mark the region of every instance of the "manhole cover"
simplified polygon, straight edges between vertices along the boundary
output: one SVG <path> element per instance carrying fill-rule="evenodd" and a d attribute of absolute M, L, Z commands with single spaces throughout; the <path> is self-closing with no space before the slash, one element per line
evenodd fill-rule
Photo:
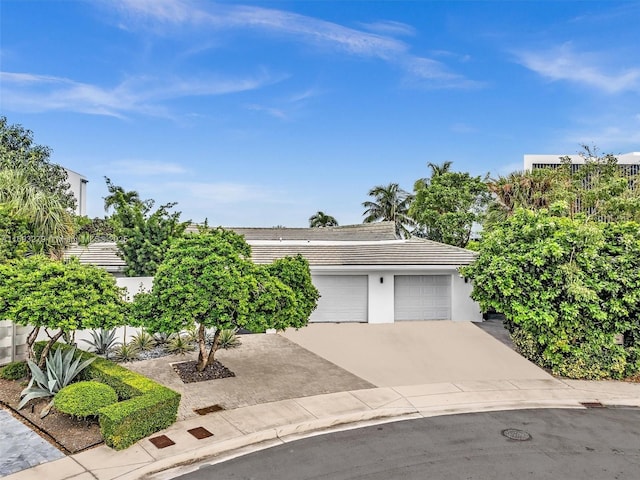
<path fill-rule="evenodd" d="M 213 433 L 212 433 L 203 427 L 197 427 L 192 429 L 186 430 L 197 439 L 199 440 L 213 436 Z"/>
<path fill-rule="evenodd" d="M 512 440 L 521 441 L 527 441 L 532 439 L 531 435 L 527 432 L 522 430 L 509 428 L 511 429 L 506 429 L 501 432 L 503 436 Z"/>
<path fill-rule="evenodd" d="M 159 449 L 165 448 L 170 446 L 175 445 L 175 442 L 165 435 L 160 435 L 160 436 L 149 438 L 149 441 L 155 446 Z"/>
<path fill-rule="evenodd" d="M 221 411 L 225 408 L 218 404 L 210 406 L 204 408 L 194 409 L 194 412 L 200 415 L 205 415 L 211 413 Z"/>

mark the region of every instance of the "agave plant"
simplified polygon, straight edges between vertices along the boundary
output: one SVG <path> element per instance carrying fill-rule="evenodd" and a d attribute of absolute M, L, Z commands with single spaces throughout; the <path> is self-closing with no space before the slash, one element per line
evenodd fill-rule
<path fill-rule="evenodd" d="M 129 344 L 125 343 L 117 347 L 114 352 L 116 361 L 121 362 L 131 362 L 137 359 L 140 351 L 136 345 L 131 342 Z"/>
<path fill-rule="evenodd" d="M 131 344 L 141 351 L 147 351 L 152 349 L 155 345 L 154 339 L 149 333 L 142 329 L 138 334 L 133 336 L 130 342 Z"/>
<path fill-rule="evenodd" d="M 237 335 L 237 329 L 223 329 L 220 333 L 218 340 L 218 348 L 227 349 L 231 349 L 239 347 L 242 343 L 240 339 Z"/>
<path fill-rule="evenodd" d="M 179 354 L 183 355 L 194 350 L 195 348 L 194 346 L 185 335 L 177 335 L 170 337 L 167 347 L 167 352 L 174 354 Z"/>
<path fill-rule="evenodd" d="M 96 354 L 107 356 L 110 350 L 111 350 L 121 343 L 116 340 L 116 330 L 114 329 L 107 330 L 103 329 L 93 330 L 90 333 L 92 337 L 92 340 L 82 340 L 91 346 Z"/>
<path fill-rule="evenodd" d="M 157 332 L 153 334 L 153 340 L 156 346 L 166 346 L 170 339 L 171 335 L 166 333 L 161 332 Z"/>
<path fill-rule="evenodd" d="M 74 356 L 76 352 L 76 347 L 69 349 L 63 354 L 61 348 L 56 349 L 54 353 L 49 353 L 46 360 L 44 371 L 39 368 L 37 364 L 28 359 L 28 364 L 32 377 L 27 387 L 21 393 L 21 401 L 17 409 L 21 409 L 32 399 L 52 397 L 60 390 L 72 382 L 75 377 L 90 364 L 95 360 L 95 356 L 84 361 L 79 357 L 74 360 Z M 40 416 L 43 418 L 48 414 L 53 404 L 52 400 L 42 411 Z"/>

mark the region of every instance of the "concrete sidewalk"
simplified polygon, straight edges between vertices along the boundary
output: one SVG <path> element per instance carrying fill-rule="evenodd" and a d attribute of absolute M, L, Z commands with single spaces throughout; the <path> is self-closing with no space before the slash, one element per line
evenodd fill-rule
<path fill-rule="evenodd" d="M 526 408 L 585 408 L 584 403 L 599 403 L 612 407 L 640 407 L 640 385 L 620 382 L 563 381 L 551 379 L 463 381 L 365 389 L 312 396 L 255 405 L 185 419 L 123 451 L 118 452 L 103 446 L 7 476 L 7 480 L 28 480 L 45 477 L 49 480 L 97 480 L 152 478 L 163 479 L 170 478 L 194 469 L 201 463 L 209 463 L 250 451 L 283 443 L 338 428 L 352 428 L 377 423 L 447 414 Z M 157 448 L 150 440 L 163 435 L 174 443 L 164 448 Z M 200 440 L 190 433 L 191 429 L 206 429 L 193 432 L 214 434 Z"/>

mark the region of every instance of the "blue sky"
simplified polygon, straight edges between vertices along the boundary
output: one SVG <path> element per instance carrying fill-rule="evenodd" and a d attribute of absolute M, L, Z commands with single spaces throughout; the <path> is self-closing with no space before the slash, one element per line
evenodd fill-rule
<path fill-rule="evenodd" d="M 581 143 L 596 144 L 603 152 L 622 153 L 640 150 L 640 1 L 325 1 L 221 2 L 189 0 L 121 0 L 57 1 L 3 0 L 0 9 L 0 111 L 10 120 L 34 131 L 36 142 L 53 148 L 52 160 L 85 175 L 89 180 L 88 212 L 92 216 L 103 216 L 104 177 L 161 203 L 176 201 L 185 219 L 229 226 L 307 226 L 308 217 L 320 209 L 336 217 L 341 224 L 360 223 L 370 187 L 395 182 L 410 191 L 415 180 L 428 175 L 426 164 L 452 161 L 454 170 L 494 176 L 522 168 L 523 154 L 576 154 Z"/>

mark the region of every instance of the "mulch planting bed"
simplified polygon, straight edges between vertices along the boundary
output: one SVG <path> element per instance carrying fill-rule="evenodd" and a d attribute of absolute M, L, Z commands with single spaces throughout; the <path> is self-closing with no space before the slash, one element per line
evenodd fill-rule
<path fill-rule="evenodd" d="M 201 372 L 196 369 L 197 361 L 191 361 L 176 363 L 172 365 L 174 369 L 184 383 L 192 383 L 231 377 L 235 377 L 235 373 L 231 371 L 219 362 L 217 360 L 210 364 Z"/>
<path fill-rule="evenodd" d="M 77 420 L 52 408 L 48 416 L 41 420 L 40 413 L 51 399 L 44 399 L 32 400 L 22 410 L 18 410 L 20 393 L 26 386 L 26 381 L 13 381 L 0 379 L 0 402 L 11 410 L 12 414 L 64 453 L 71 454 L 79 452 L 103 443 L 97 419 L 93 420 Z"/>

